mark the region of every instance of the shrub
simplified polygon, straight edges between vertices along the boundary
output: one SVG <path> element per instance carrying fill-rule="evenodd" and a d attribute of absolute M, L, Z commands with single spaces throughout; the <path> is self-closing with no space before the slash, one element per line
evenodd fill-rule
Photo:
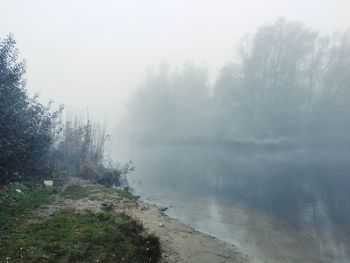
<path fill-rule="evenodd" d="M 93 179 L 98 177 L 98 172 L 96 167 L 95 164 L 90 161 L 84 161 L 80 166 L 80 174 L 79 172 L 80 177 L 84 178 L 85 179 Z"/>
<path fill-rule="evenodd" d="M 57 115 L 62 111 L 62 106 L 59 110 L 52 113 L 50 110 L 50 104 L 46 107 L 38 101 L 38 96 L 30 98 L 25 89 L 25 82 L 23 78 L 25 71 L 25 62 L 18 60 L 18 51 L 15 45 L 15 40 L 9 35 L 8 37 L 0 41 L 0 185 L 8 181 L 16 179 L 20 177 L 36 174 L 38 169 L 42 172 L 47 168 L 48 154 L 53 141 L 54 136 L 53 132 L 56 126 Z"/>

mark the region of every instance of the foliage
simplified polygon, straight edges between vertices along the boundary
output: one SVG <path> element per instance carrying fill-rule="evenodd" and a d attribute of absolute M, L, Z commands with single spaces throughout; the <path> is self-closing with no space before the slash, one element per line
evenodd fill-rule
<path fill-rule="evenodd" d="M 123 166 L 116 165 L 118 166 L 115 167 L 101 167 L 99 171 L 99 174 L 94 179 L 99 183 L 103 185 L 108 187 L 117 186 L 127 186 L 127 184 L 126 175 L 133 171 L 134 171 L 134 167 L 130 161 Z"/>
<path fill-rule="evenodd" d="M 2 260 L 9 256 L 12 261 L 19 262 L 62 262 L 158 262 L 160 255 L 160 249 L 158 237 L 144 234 L 142 225 L 125 215 L 121 214 L 100 213 L 96 214 L 87 211 L 78 213 L 71 210 L 64 210 L 46 221 L 41 223 L 31 223 L 23 224 L 6 235 L 0 246 L 0 256 Z"/>
<path fill-rule="evenodd" d="M 90 161 L 83 161 L 83 162 L 80 167 L 79 175 L 83 178 L 88 179 L 96 178 L 98 175 L 97 167 Z"/>
<path fill-rule="evenodd" d="M 18 51 L 15 46 L 15 40 L 9 35 L 7 38 L 0 40 L 0 136 L 0 185 L 19 176 L 27 176 L 36 170 L 46 168 L 47 158 L 53 139 L 53 134 L 56 124 L 57 117 L 62 108 L 52 113 L 50 110 L 50 105 L 46 107 L 39 102 L 37 96 L 30 98 L 25 89 L 25 82 L 23 78 L 25 71 L 25 63 L 19 60 Z"/>
<path fill-rule="evenodd" d="M 105 127 L 86 119 L 75 116 L 73 120 L 68 117 L 64 123 L 61 118 L 62 106 L 56 111 L 52 112 L 50 109 L 51 103 L 47 106 L 42 105 L 38 100 L 37 96 L 30 98 L 25 89 L 25 82 L 23 78 L 25 71 L 25 62 L 19 61 L 18 52 L 15 46 L 15 42 L 11 35 L 0 42 L 0 185 L 10 181 L 21 180 L 21 177 L 46 176 L 52 176 L 53 171 L 58 174 L 62 171 L 66 171 L 72 175 L 80 175 L 88 179 L 100 180 L 110 184 L 119 184 L 124 171 L 115 166 L 112 170 L 110 158 L 106 154 L 106 147 L 109 137 Z"/>
<path fill-rule="evenodd" d="M 83 118 L 79 118 L 75 116 L 73 121 L 68 118 L 63 125 L 62 132 L 56 141 L 53 154 L 56 163 L 56 167 L 62 168 L 68 170 L 69 173 L 73 175 L 78 175 L 82 169 L 84 173 L 94 173 L 94 167 L 103 166 L 108 156 L 105 156 L 106 146 L 109 136 L 106 132 L 106 127 L 102 126 L 97 123 L 92 123 L 88 118 L 85 122 Z"/>
<path fill-rule="evenodd" d="M 125 175 L 134 169 L 130 162 L 123 166 L 115 165 L 111 160 L 107 151 L 110 136 L 106 132 L 106 127 L 98 123 L 94 123 L 87 118 L 84 122 L 84 118 L 79 118 L 75 116 L 73 121 L 67 119 L 63 125 L 62 132 L 57 138 L 52 153 L 53 159 L 56 170 L 63 170 L 74 176 L 79 176 L 85 179 L 92 180 L 105 185 L 111 186 L 116 185 L 118 186 L 125 183 Z"/>
<path fill-rule="evenodd" d="M 123 175 L 122 171 L 118 169 L 106 168 L 102 168 L 96 179 L 98 183 L 99 183 L 106 186 L 120 186 L 122 178 L 120 177 Z"/>

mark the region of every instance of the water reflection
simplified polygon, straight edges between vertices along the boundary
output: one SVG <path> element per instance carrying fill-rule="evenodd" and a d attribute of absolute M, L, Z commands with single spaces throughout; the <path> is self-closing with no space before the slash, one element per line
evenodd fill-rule
<path fill-rule="evenodd" d="M 169 215 L 178 218 L 199 230 L 208 233 L 239 245 L 245 251 L 260 261 L 273 262 L 348 262 L 348 237 L 350 212 L 348 187 L 349 183 L 349 159 L 347 154 L 334 151 L 273 151 L 268 152 L 234 151 L 225 149 L 179 148 L 144 148 L 133 151 L 136 172 L 130 178 L 135 189 L 144 199 L 164 205 L 170 205 Z"/>

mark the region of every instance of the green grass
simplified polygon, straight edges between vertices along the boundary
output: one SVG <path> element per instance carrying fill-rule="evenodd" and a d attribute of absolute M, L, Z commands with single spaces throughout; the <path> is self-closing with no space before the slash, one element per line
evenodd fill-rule
<path fill-rule="evenodd" d="M 71 210 L 64 210 L 54 215 L 50 218 L 39 218 L 33 212 L 35 208 L 50 202 L 52 190 L 48 190 L 39 184 L 29 183 L 17 183 L 6 186 L 0 194 L 0 262 L 50 262 L 54 263 L 73 262 L 157 262 L 160 257 L 160 249 L 159 240 L 156 236 L 145 234 L 142 225 L 123 214 L 82 212 L 78 212 Z M 61 196 L 77 200 L 84 197 L 107 198 L 125 198 L 133 200 L 138 198 L 126 191 L 96 185 L 84 187 L 80 186 L 69 186 Z M 20 188 L 21 192 L 15 191 Z"/>
<path fill-rule="evenodd" d="M 45 204 L 49 202 L 51 197 L 51 192 L 41 185 L 27 182 L 28 183 L 18 183 L 7 185 L 4 189 L 0 194 L 0 233 L 6 231 L 7 228 L 11 228 L 11 225 L 21 221 L 25 217 L 30 214 L 33 209 L 41 205 Z M 21 193 L 17 192 L 16 189 L 20 189 Z"/>
<path fill-rule="evenodd" d="M 10 233 L 4 236 L 0 244 L 0 262 L 4 262 L 7 257 L 11 258 L 11 262 L 77 262 L 157 262 L 160 256 L 159 243 L 158 238 L 154 236 L 144 234 L 142 225 L 125 215 L 121 214 L 101 213 L 95 214 L 91 212 L 75 212 L 71 210 L 64 210 L 44 222 L 32 224 L 30 223 L 20 225 Z"/>

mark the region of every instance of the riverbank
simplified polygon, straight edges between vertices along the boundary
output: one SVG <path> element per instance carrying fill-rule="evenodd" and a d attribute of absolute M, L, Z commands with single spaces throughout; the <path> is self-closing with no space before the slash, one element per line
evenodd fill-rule
<path fill-rule="evenodd" d="M 163 253 L 163 257 L 162 262 L 190 262 L 197 263 L 206 262 L 210 263 L 215 262 L 235 262 L 240 263 L 247 262 L 251 262 L 248 256 L 243 254 L 236 246 L 220 240 L 214 237 L 200 232 L 176 219 L 171 218 L 163 213 L 159 207 L 139 201 L 137 201 L 134 206 L 127 208 L 127 214 L 140 221 L 149 232 L 154 234 L 159 237 Z"/>
<path fill-rule="evenodd" d="M 145 203 L 139 200 L 127 192 L 115 189 L 106 188 L 96 184 L 76 178 L 67 178 L 59 187 L 57 193 L 52 195 L 52 201 L 39 207 L 34 211 L 35 217 L 34 222 L 38 218 L 45 218 L 49 219 L 64 211 L 75 211 L 79 214 L 88 211 L 97 214 L 104 210 L 116 216 L 125 214 L 142 225 L 146 235 L 158 237 L 159 239 L 162 256 L 159 262 L 235 262 L 239 263 L 250 262 L 249 257 L 245 255 L 235 246 L 208 235 L 199 232 L 177 220 L 169 217 L 163 213 L 161 208 L 154 205 Z M 51 255 L 45 255 L 43 262 L 47 261 Z M 20 261 L 12 261 L 9 256 L 9 262 L 22 262 Z"/>
<path fill-rule="evenodd" d="M 154 235 L 148 234 L 140 223 L 124 213 L 115 213 L 102 205 L 98 210 L 78 208 L 78 200 L 90 191 L 97 191 L 104 190 L 102 186 L 90 187 L 82 187 L 78 185 L 85 182 L 76 178 L 66 178 L 63 184 L 57 184 L 58 180 L 54 181 L 54 187 L 45 187 L 37 182 L 11 183 L 0 190 L 0 262 L 9 263 L 13 262 L 34 263 L 42 262 L 61 263 L 72 262 L 76 263 L 99 262 L 109 263 L 116 262 L 147 262 L 152 263 L 159 262 L 160 254 L 159 239 Z M 132 198 L 129 192 L 117 191 L 119 195 Z"/>
<path fill-rule="evenodd" d="M 100 210 L 103 205 L 111 208 L 116 213 L 125 213 L 140 222 L 148 233 L 159 237 L 162 254 L 161 262 L 191 262 L 195 263 L 216 262 L 238 262 L 236 263 L 250 262 L 249 257 L 240 252 L 238 248 L 231 244 L 227 243 L 209 235 L 199 232 L 177 220 L 169 217 L 162 212 L 160 207 L 140 201 L 130 196 L 123 196 L 119 193 L 111 189 L 92 184 L 88 182 L 79 180 L 79 182 L 70 182 L 68 187 L 63 193 L 64 198 L 59 198 L 50 206 L 42 208 L 40 213 L 52 213 L 58 209 L 71 208 L 79 210 L 88 210 L 96 212 Z M 83 188 L 78 188 L 74 189 L 74 185 L 78 185 Z"/>

